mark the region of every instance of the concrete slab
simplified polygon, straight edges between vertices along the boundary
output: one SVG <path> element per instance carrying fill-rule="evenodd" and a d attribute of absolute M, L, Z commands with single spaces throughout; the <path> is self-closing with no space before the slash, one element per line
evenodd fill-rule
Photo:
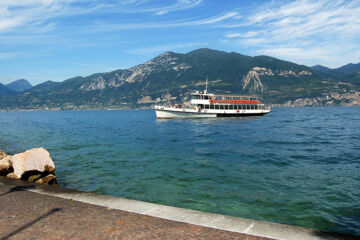
<path fill-rule="evenodd" d="M 358 237 L 326 232 L 281 224 L 271 223 L 253 220 L 222 215 L 203 212 L 150 203 L 127 199 L 110 196 L 84 192 L 58 187 L 54 187 L 9 179 L 0 176 L 0 187 L 21 190 L 74 201 L 100 206 L 109 209 L 119 210 L 139 214 L 146 216 L 159 218 L 203 227 L 207 229 L 215 229 L 221 231 L 231 232 L 240 234 L 239 237 L 244 236 L 250 236 L 254 238 L 293 239 L 356 239 Z"/>

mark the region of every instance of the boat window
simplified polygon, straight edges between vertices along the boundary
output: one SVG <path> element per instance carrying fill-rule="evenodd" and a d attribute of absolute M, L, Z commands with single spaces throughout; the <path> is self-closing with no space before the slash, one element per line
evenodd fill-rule
<path fill-rule="evenodd" d="M 231 110 L 234 109 L 233 105 L 229 105 L 229 109 Z"/>
<path fill-rule="evenodd" d="M 220 105 L 220 109 L 224 109 L 224 105 Z"/>
<path fill-rule="evenodd" d="M 209 109 L 209 105 L 205 105 L 205 109 Z"/>
<path fill-rule="evenodd" d="M 250 105 L 246 105 L 246 109 L 250 110 Z"/>
<path fill-rule="evenodd" d="M 210 109 L 214 109 L 214 105 L 212 103 L 210 106 Z"/>
<path fill-rule="evenodd" d="M 215 109 L 219 109 L 219 105 L 215 105 Z"/>
<path fill-rule="evenodd" d="M 258 105 L 255 105 L 255 109 L 258 109 Z"/>
<path fill-rule="evenodd" d="M 228 109 L 228 105 L 223 106 L 226 108 L 223 108 L 227 110 Z"/>
<path fill-rule="evenodd" d="M 205 101 L 206 100 L 209 99 L 208 96 L 204 96 Z"/>

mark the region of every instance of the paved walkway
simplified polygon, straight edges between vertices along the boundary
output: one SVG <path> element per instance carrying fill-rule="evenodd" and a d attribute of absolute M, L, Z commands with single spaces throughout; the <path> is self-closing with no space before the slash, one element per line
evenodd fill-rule
<path fill-rule="evenodd" d="M 34 187 L 30 185 L 10 186 L 0 184 L 0 240 L 11 239 L 255 239 L 267 239 L 243 234 L 209 228 L 132 213 L 120 210 L 116 210 L 99 206 L 32 192 L 26 190 Z"/>
<path fill-rule="evenodd" d="M 282 239 L 356 239 L 356 237 L 335 234 L 291 226 L 238 218 L 206 213 L 125 199 L 102 195 L 91 194 L 78 191 L 14 180 L 0 177 L 0 240 L 11 239 L 239 239 L 264 240 L 268 238 L 256 236 L 265 236 Z M 230 229 L 231 231 L 219 230 L 221 229 Z M 176 219 L 179 221 L 167 220 L 169 219 Z M 128 209 L 126 211 L 118 209 Z M 189 224 L 195 223 L 200 225 Z"/>

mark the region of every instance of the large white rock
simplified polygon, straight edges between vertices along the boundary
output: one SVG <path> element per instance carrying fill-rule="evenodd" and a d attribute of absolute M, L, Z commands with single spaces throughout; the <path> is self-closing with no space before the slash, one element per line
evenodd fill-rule
<path fill-rule="evenodd" d="M 25 172 L 31 171 L 46 172 L 50 173 L 54 172 L 55 168 L 55 165 L 48 151 L 43 148 L 33 148 L 35 149 L 28 150 L 22 153 L 20 153 L 15 155 L 11 158 L 12 166 L 14 170 L 14 174 L 19 180 Z"/>

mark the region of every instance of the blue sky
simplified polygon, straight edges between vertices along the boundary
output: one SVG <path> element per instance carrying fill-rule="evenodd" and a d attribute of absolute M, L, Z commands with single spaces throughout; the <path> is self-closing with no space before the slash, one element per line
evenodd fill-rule
<path fill-rule="evenodd" d="M 198 48 L 209 48 L 227 51 L 233 51 L 252 56 L 267 55 L 309 66 L 319 64 L 331 67 L 338 67 L 351 62 L 360 63 L 360 0 L 354 0 L 307 0 L 285 1 L 185 0 L 152 1 L 146 0 L 0 0 L 0 82 L 7 83 L 20 78 L 28 79 L 34 85 L 48 80 L 61 81 L 74 76 L 84 76 L 98 72 L 105 72 L 141 64 L 166 51 L 185 53 Z"/>

